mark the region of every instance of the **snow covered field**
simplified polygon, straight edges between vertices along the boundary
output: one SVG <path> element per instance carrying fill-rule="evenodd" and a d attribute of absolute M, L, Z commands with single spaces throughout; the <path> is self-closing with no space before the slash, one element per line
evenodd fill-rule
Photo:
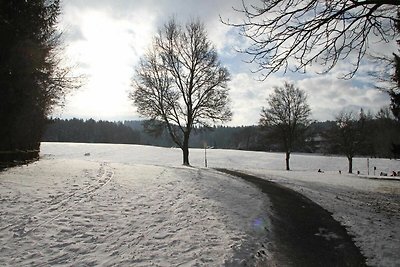
<path fill-rule="evenodd" d="M 193 168 L 181 167 L 181 151 L 177 149 L 127 145 L 42 143 L 42 160 L 26 166 L 13 168 L 0 173 L 0 262 L 6 266 L 39 265 L 91 266 L 95 265 L 112 266 L 185 266 L 254 265 L 257 254 L 271 227 L 267 216 L 270 204 L 267 196 L 254 186 L 239 179 L 214 171 L 213 167 L 238 170 L 274 181 L 300 192 L 333 213 L 333 217 L 345 225 L 368 260 L 368 264 L 376 266 L 400 266 L 400 180 L 369 179 L 366 159 L 355 159 L 354 170 L 362 172 L 360 176 L 345 174 L 347 159 L 339 157 L 326 157 L 311 155 L 293 155 L 291 162 L 293 171 L 284 171 L 284 154 L 225 150 L 207 150 L 208 168 L 204 168 L 204 150 L 192 148 L 190 157 Z M 400 161 L 377 159 L 370 159 L 370 175 L 376 165 L 377 173 L 400 170 Z M 316 173 L 319 168 L 325 173 Z"/>

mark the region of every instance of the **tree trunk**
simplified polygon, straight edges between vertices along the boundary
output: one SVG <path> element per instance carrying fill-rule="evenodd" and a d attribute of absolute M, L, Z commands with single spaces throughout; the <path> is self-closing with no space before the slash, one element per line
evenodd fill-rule
<path fill-rule="evenodd" d="M 290 170 L 289 164 L 290 156 L 290 152 L 287 151 L 286 154 L 286 170 L 290 171 L 288 170 Z"/>
<path fill-rule="evenodd" d="M 183 144 L 182 148 L 183 154 L 183 165 L 189 166 L 190 165 L 189 160 L 189 134 L 185 133 L 184 136 Z"/>
<path fill-rule="evenodd" d="M 352 174 L 350 173 L 352 173 L 352 169 L 353 165 L 352 157 L 348 157 L 349 168 L 348 173 Z"/>

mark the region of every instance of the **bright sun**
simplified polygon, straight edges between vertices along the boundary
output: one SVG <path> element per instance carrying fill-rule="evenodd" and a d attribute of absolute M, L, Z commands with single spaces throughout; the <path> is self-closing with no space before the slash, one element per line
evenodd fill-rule
<path fill-rule="evenodd" d="M 79 41 L 74 42 L 68 47 L 67 52 L 72 58 L 77 60 L 79 71 L 86 76 L 86 84 L 74 94 L 69 97 L 66 110 L 71 109 L 79 116 L 88 118 L 103 119 L 123 118 L 135 116 L 135 110 L 128 98 L 128 93 L 133 72 L 134 66 L 151 41 L 151 33 L 153 32 L 150 28 L 137 27 L 137 23 L 133 21 L 123 20 L 117 20 L 102 12 L 96 12 L 90 11 L 79 17 L 81 20 L 79 24 L 82 37 Z"/>

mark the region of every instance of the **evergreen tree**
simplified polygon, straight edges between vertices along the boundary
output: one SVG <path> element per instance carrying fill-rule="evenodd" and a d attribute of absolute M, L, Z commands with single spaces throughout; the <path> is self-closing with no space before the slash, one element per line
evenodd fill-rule
<path fill-rule="evenodd" d="M 17 0 L 15 1 L 0 1 L 0 129 L 0 151 L 33 150 L 38 150 L 40 146 L 40 139 L 44 130 L 47 117 L 55 105 L 61 104 L 67 91 L 78 86 L 73 78 L 69 78 L 69 69 L 61 66 L 60 36 L 56 28 L 57 18 L 60 13 L 60 0 L 41 0 L 29 1 Z"/>
<path fill-rule="evenodd" d="M 395 70 L 394 74 L 393 79 L 396 84 L 396 88 L 389 91 L 389 94 L 391 98 L 391 109 L 393 113 L 393 114 L 397 119 L 400 123 L 400 57 L 396 54 L 394 54 L 394 64 Z M 400 33 L 400 28 L 399 31 Z"/>

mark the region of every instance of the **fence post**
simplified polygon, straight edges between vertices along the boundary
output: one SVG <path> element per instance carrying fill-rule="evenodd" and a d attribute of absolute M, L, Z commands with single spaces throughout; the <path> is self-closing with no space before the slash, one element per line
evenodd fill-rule
<path fill-rule="evenodd" d="M 207 167 L 207 144 L 208 143 L 204 142 L 204 159 L 205 167 Z"/>

